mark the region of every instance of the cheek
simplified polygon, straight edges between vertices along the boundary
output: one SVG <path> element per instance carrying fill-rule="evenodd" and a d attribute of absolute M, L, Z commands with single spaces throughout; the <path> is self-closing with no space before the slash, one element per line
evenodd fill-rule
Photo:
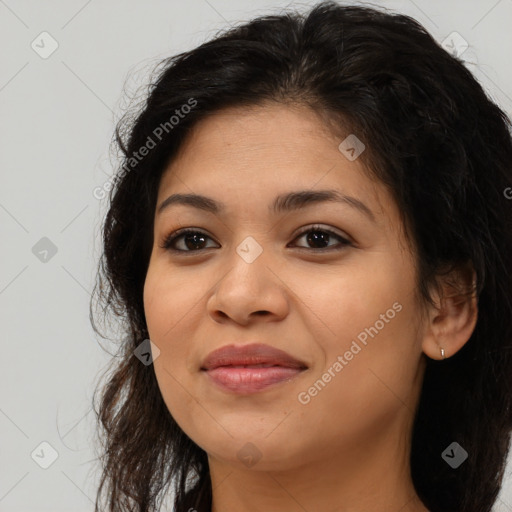
<path fill-rule="evenodd" d="M 295 283 L 292 288 L 303 304 L 304 315 L 310 318 L 315 324 L 316 331 L 325 333 L 324 339 L 335 349 L 343 348 L 343 344 L 376 323 L 379 331 L 391 331 L 389 326 L 400 323 L 400 317 L 404 317 L 404 306 L 410 302 L 414 285 L 413 278 L 405 266 L 398 267 L 391 261 L 381 260 L 377 263 L 363 262 L 359 265 L 351 265 L 345 269 L 340 269 L 327 273 L 325 269 L 306 278 L 303 274 L 299 280 L 295 279 Z M 381 321 L 381 314 L 386 317 Z M 367 268 L 373 268 L 370 273 Z"/>
<path fill-rule="evenodd" d="M 325 360 L 298 391 L 296 398 L 298 405 L 295 409 L 299 415 L 296 424 L 296 435 L 313 439 L 312 433 L 322 424 L 324 438 L 335 439 L 351 439 L 353 443 L 366 443 L 383 431 L 383 426 L 392 423 L 398 414 L 408 409 L 413 411 L 416 398 L 415 378 L 421 350 L 414 351 L 414 334 L 411 326 L 414 310 L 405 304 L 372 299 L 363 310 L 349 301 L 345 310 L 340 313 L 338 308 L 337 325 L 331 324 L 331 328 L 336 327 L 337 337 L 324 338 L 323 350 L 325 354 Z M 319 444 L 314 449 L 322 450 L 323 440 L 310 441 Z M 380 313 L 387 315 L 388 324 L 379 318 Z"/>
<path fill-rule="evenodd" d="M 154 362 L 154 368 L 158 383 L 170 412 L 188 406 L 191 400 L 191 396 L 185 392 L 180 384 L 185 382 L 196 369 L 192 367 L 193 361 L 190 356 L 193 345 L 194 331 L 199 323 L 200 316 L 205 313 L 199 309 L 205 305 L 201 300 L 208 288 L 207 281 L 199 278 L 191 279 L 184 277 L 182 273 L 171 270 L 165 266 L 154 264 L 149 267 L 145 282 L 143 295 L 145 315 L 149 336 L 152 342 L 156 344 L 160 351 L 160 355 Z"/>
<path fill-rule="evenodd" d="M 158 344 L 162 344 L 161 350 L 175 338 L 180 322 L 185 321 L 189 315 L 194 314 L 194 306 L 205 291 L 201 291 L 197 282 L 184 279 L 178 273 L 162 267 L 155 264 L 148 269 L 144 287 L 144 310 L 150 338 Z"/>
<path fill-rule="evenodd" d="M 160 355 L 154 360 L 153 367 L 160 392 L 168 410 L 178 424 L 184 431 L 188 431 L 190 427 L 190 419 L 183 412 L 194 408 L 194 399 L 191 394 L 186 392 L 182 384 L 187 381 L 186 368 L 183 363 L 186 359 L 187 341 L 180 333 L 187 325 L 187 320 L 195 301 L 190 291 L 194 287 L 186 288 L 163 269 L 159 269 L 156 265 L 149 267 L 144 287 L 144 307 L 149 336 L 152 342 L 156 344 L 160 351 Z"/>
<path fill-rule="evenodd" d="M 358 402 L 370 406 L 374 400 L 387 398 L 381 396 L 382 392 L 393 400 L 393 389 L 399 396 L 404 397 L 411 393 L 421 354 L 421 340 L 417 338 L 418 322 L 417 306 L 414 300 L 415 282 L 412 268 L 400 259 L 381 260 L 379 265 L 352 267 L 350 272 L 344 272 L 326 282 L 317 281 L 316 288 L 310 286 L 309 290 L 319 290 L 316 294 L 309 293 L 306 305 L 316 315 L 310 315 L 326 334 L 317 337 L 316 342 L 325 359 L 315 373 L 315 378 L 322 378 L 322 373 L 331 369 L 331 373 L 324 376 L 329 382 L 328 387 L 341 393 L 339 400 L 347 400 L 346 407 L 356 412 Z M 342 396 L 347 387 L 351 388 L 350 397 Z M 341 371 L 339 364 L 338 355 L 344 359 Z M 369 274 L 367 268 L 377 269 Z M 329 377 L 333 372 L 337 378 Z"/>

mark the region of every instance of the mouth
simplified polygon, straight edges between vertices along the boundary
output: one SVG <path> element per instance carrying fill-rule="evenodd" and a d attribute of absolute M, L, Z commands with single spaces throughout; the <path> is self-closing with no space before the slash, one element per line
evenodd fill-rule
<path fill-rule="evenodd" d="M 304 362 L 279 349 L 261 344 L 253 344 L 241 346 L 229 345 L 210 353 L 203 363 L 200 370 L 206 374 L 210 380 L 222 390 L 227 392 L 239 394 L 248 394 L 262 391 L 282 383 L 288 382 L 309 368 Z"/>

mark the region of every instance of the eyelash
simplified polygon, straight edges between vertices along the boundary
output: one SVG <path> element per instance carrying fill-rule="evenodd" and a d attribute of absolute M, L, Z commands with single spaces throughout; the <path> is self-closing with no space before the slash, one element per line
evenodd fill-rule
<path fill-rule="evenodd" d="M 296 240 L 306 234 L 317 231 L 326 233 L 339 239 L 341 243 L 339 247 L 331 247 L 316 249 L 317 248 L 299 247 L 299 249 L 316 252 L 325 252 L 342 250 L 347 246 L 353 245 L 350 241 L 331 230 L 317 225 L 313 225 L 298 233 L 294 240 Z M 187 250 L 177 249 L 172 246 L 178 239 L 188 234 L 198 234 L 211 239 L 207 234 L 198 229 L 184 228 L 173 232 L 166 237 L 160 247 L 167 250 L 177 253 L 198 253 L 207 249 Z"/>

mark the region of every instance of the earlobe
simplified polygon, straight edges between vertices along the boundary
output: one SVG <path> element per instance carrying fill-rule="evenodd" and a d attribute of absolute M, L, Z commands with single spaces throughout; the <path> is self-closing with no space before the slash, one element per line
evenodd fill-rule
<path fill-rule="evenodd" d="M 457 353 L 469 340 L 476 326 L 478 314 L 477 298 L 475 287 L 476 281 L 474 271 L 469 272 L 459 269 L 450 274 L 449 279 L 445 280 L 441 288 L 441 292 L 436 297 L 436 307 L 431 306 L 427 319 L 428 323 L 422 345 L 423 352 L 432 359 L 438 360 L 447 359 Z"/>

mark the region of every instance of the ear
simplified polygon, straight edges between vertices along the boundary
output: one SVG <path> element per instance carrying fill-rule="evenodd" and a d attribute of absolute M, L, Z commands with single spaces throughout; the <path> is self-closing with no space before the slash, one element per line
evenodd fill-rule
<path fill-rule="evenodd" d="M 429 357 L 436 360 L 443 359 L 441 349 L 444 349 L 444 358 L 449 358 L 459 351 L 471 337 L 477 322 L 478 310 L 476 292 L 476 275 L 471 264 L 467 264 L 458 267 L 447 275 L 438 277 L 438 287 L 433 296 L 435 307 L 429 304 L 427 318 L 427 323 L 422 344 L 423 352 Z"/>

